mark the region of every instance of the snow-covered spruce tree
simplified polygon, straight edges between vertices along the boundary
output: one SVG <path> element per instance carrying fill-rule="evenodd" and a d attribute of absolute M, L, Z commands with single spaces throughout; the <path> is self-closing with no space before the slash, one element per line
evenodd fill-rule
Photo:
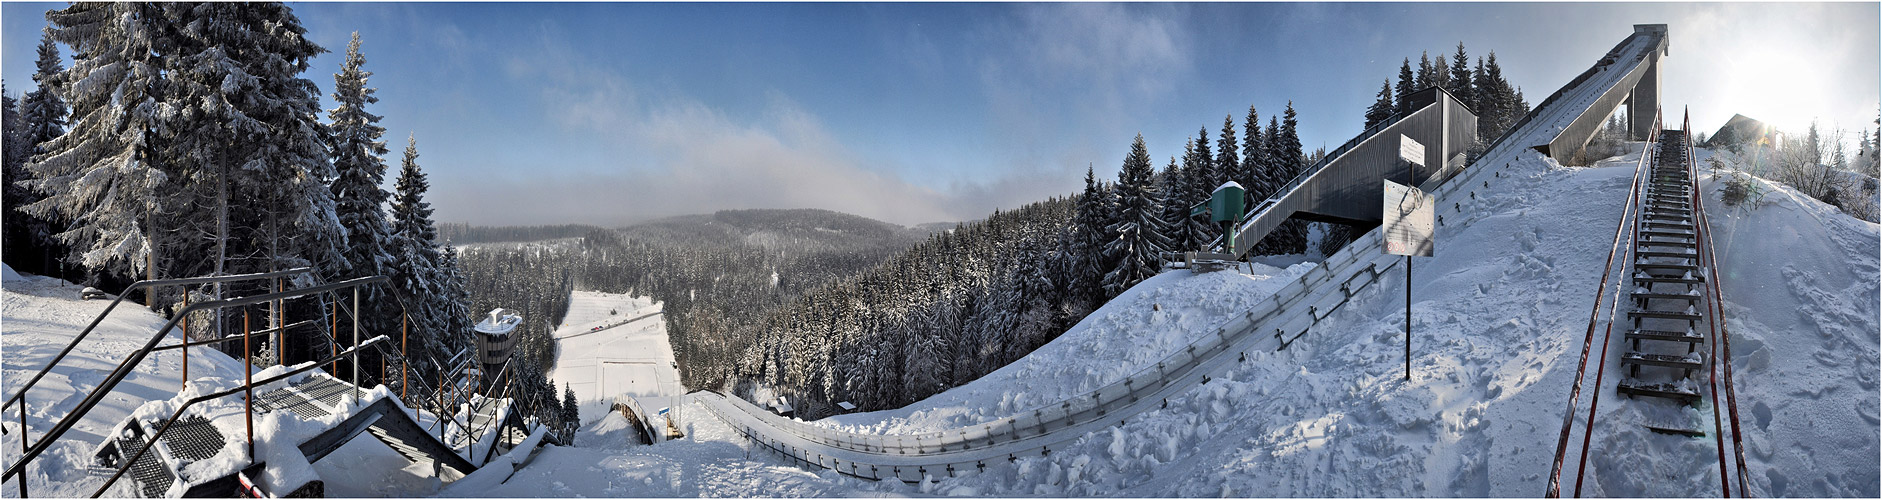
<path fill-rule="evenodd" d="M 1473 110 L 1477 109 L 1474 85 L 1470 62 L 1462 42 L 1460 41 L 1456 48 L 1449 71 L 1448 81 L 1445 88 L 1453 94 L 1465 105 Z"/>
<path fill-rule="evenodd" d="M 23 189 L 15 185 L 16 181 L 24 178 L 24 166 L 28 155 L 26 131 L 18 109 L 18 101 L 5 89 L 4 82 L 0 80 L 0 112 L 4 112 L 0 124 L 0 148 L 1 164 L 0 174 L 5 176 L 0 182 L 4 182 L 4 199 L 6 224 L 5 231 L 7 250 L 6 260 L 10 265 L 17 259 L 23 260 L 25 256 L 13 249 L 24 236 L 16 222 L 20 216 L 13 213 L 23 197 Z"/>
<path fill-rule="evenodd" d="M 1252 211 L 1272 193 L 1273 187 L 1267 177 L 1266 167 L 1268 162 L 1266 157 L 1262 131 L 1256 106 L 1251 105 L 1244 121 L 1244 135 L 1242 139 L 1242 170 L 1246 177 L 1236 180 L 1242 184 L 1248 196 L 1248 208 Z"/>
<path fill-rule="evenodd" d="M 1210 140 L 1207 128 L 1202 126 L 1191 158 L 1185 161 L 1194 167 L 1188 179 L 1189 191 L 1183 196 L 1170 196 L 1171 199 L 1181 199 L 1183 203 L 1178 207 L 1173 207 L 1187 215 L 1189 207 L 1207 200 L 1215 187 L 1225 181 L 1225 177 L 1214 163 L 1215 158 L 1210 146 Z M 1179 248 L 1202 249 L 1214 236 L 1217 231 L 1206 217 L 1186 217 L 1186 224 L 1182 226 L 1170 226 L 1168 234 L 1172 244 L 1164 246 L 1167 249 Z"/>
<path fill-rule="evenodd" d="M 338 105 L 327 113 L 332 136 L 328 144 L 336 176 L 329 188 L 340 225 L 347 230 L 346 246 L 337 265 L 320 271 L 330 280 L 393 274 L 394 258 L 391 247 L 391 230 L 384 207 L 390 196 L 382 186 L 387 166 L 382 157 L 389 151 L 382 139 L 385 129 L 377 123 L 382 117 L 368 112 L 365 107 L 378 102 L 376 90 L 367 84 L 372 73 L 365 70 L 359 35 L 355 32 L 350 40 L 339 72 L 334 74 L 333 99 Z M 373 286 L 364 290 L 361 307 L 367 310 L 362 319 L 372 332 L 400 333 L 412 326 L 404 323 L 418 318 L 406 317 L 386 286 Z M 405 297 L 409 301 L 416 302 L 423 298 Z"/>
<path fill-rule="evenodd" d="M 1210 186 L 1211 190 L 1229 181 L 1234 181 L 1239 184 L 1246 175 L 1237 150 L 1239 146 L 1236 137 L 1232 115 L 1225 115 L 1223 126 L 1217 141 L 1215 165 L 1219 175 L 1215 186 Z"/>
<path fill-rule="evenodd" d="M 409 137 L 395 187 L 396 194 L 392 203 L 391 250 L 395 260 L 391 270 L 392 283 L 406 301 L 407 312 L 411 319 L 410 334 L 414 346 L 413 353 L 428 355 L 431 359 L 417 358 L 428 366 L 431 361 L 442 361 L 449 345 L 447 337 L 470 335 L 469 331 L 448 331 L 451 323 L 447 318 L 450 309 L 438 270 L 441 258 L 435 242 L 436 232 L 431 216 L 432 210 L 424 198 L 429 184 L 417 161 L 419 156 L 414 136 Z"/>
<path fill-rule="evenodd" d="M 1105 217 L 1110 211 L 1108 196 L 1096 180 L 1093 169 L 1088 166 L 1084 189 L 1076 200 L 1070 259 L 1072 263 L 1068 286 L 1073 296 L 1080 300 L 1088 310 L 1095 309 L 1103 302 L 1105 296 L 1101 283 L 1103 272 L 1109 268 L 1102 264 L 1107 261 L 1103 256 L 1107 241 Z"/>
<path fill-rule="evenodd" d="M 64 134 L 68 109 L 62 96 L 59 76 L 64 72 L 63 61 L 48 29 L 37 48 L 36 70 L 32 77 L 38 87 L 25 94 L 19 103 L 19 132 L 16 143 L 8 143 L 9 151 L 18 153 L 19 163 L 10 165 L 4 186 L 5 198 L 4 216 L 8 222 L 5 230 L 7 262 L 17 269 L 40 274 L 55 274 L 59 269 L 54 260 L 63 257 L 63 251 L 52 236 L 61 230 L 45 219 L 18 209 L 44 198 L 43 194 L 20 183 L 30 177 L 24 166 L 33 156 L 43 152 L 39 145 Z"/>
<path fill-rule="evenodd" d="M 1188 178 L 1188 170 L 1179 165 L 1176 158 L 1172 157 L 1168 165 L 1159 175 L 1162 199 L 1160 203 L 1162 210 L 1160 215 L 1164 227 L 1177 228 L 1187 228 L 1190 214 L 1185 199 L 1193 181 Z M 1191 244 L 1188 230 L 1183 230 L 1171 235 L 1171 251 L 1199 250 Z M 1186 145 L 1185 160 L 1193 157 L 1193 139 Z"/>
<path fill-rule="evenodd" d="M 1409 58 L 1405 58 L 1402 62 L 1398 75 L 1394 101 L 1395 113 L 1401 115 L 1408 114 L 1410 110 L 1409 95 L 1417 90 L 1414 74 L 1409 63 Z"/>
<path fill-rule="evenodd" d="M 1369 129 L 1390 119 L 1393 114 L 1393 100 L 1390 82 L 1386 81 L 1383 85 L 1374 103 L 1368 107 L 1365 113 L 1365 128 Z"/>
<path fill-rule="evenodd" d="M 338 278 L 342 272 L 352 276 L 367 276 L 385 274 L 393 259 L 387 247 L 390 231 L 384 208 L 390 194 L 382 188 L 386 167 L 383 157 L 389 151 L 382 139 L 385 129 L 377 123 L 382 117 L 368 112 L 365 106 L 379 102 L 374 89 L 366 84 L 371 72 L 365 70 L 359 35 L 356 31 L 352 36 L 340 72 L 334 75 L 335 84 L 333 96 L 338 105 L 328 113 L 332 134 L 330 155 L 337 175 L 330 188 L 341 225 L 347 229 L 347 246 L 343 252 L 345 268 L 327 270 L 331 278 Z M 373 296 L 376 303 L 383 292 L 375 290 Z"/>
<path fill-rule="evenodd" d="M 561 407 L 562 409 L 562 421 L 569 424 L 575 424 L 579 425 L 580 421 L 579 410 L 579 402 L 569 383 L 565 382 Z"/>
<path fill-rule="evenodd" d="M 158 142 L 159 116 L 164 97 L 163 63 L 155 41 L 172 27 L 159 6 L 152 4 L 119 3 L 80 3 L 47 13 L 52 38 L 84 55 L 57 78 L 71 85 L 64 94 L 73 113 L 69 132 L 41 145 L 44 154 L 27 166 L 30 187 L 48 196 L 22 208 L 28 213 L 63 223 L 67 229 L 54 236 L 72 252 L 70 259 L 92 271 L 127 278 L 145 273 L 154 248 L 150 222 L 166 199 L 158 194 L 170 190 L 175 176 L 156 161 L 150 146 Z"/>
<path fill-rule="evenodd" d="M 1289 182 L 1305 173 L 1306 165 L 1297 129 L 1298 122 L 1296 113 L 1290 100 L 1285 108 L 1281 131 L 1277 134 L 1278 148 L 1271 156 L 1276 165 L 1279 176 Z M 1293 254 L 1306 252 L 1308 225 L 1305 221 L 1291 219 L 1278 226 L 1275 233 L 1281 235 L 1281 253 Z"/>
<path fill-rule="evenodd" d="M 1152 178 L 1153 173 L 1150 158 L 1140 133 L 1135 139 L 1123 164 L 1118 185 L 1117 214 L 1121 219 L 1110 228 L 1110 232 L 1117 235 L 1107 248 L 1107 256 L 1115 261 L 1117 265 L 1103 278 L 1107 295 L 1114 297 L 1145 279 L 1156 274 L 1160 267 L 1159 256 L 1169 244 L 1160 217 L 1157 188 Z"/>

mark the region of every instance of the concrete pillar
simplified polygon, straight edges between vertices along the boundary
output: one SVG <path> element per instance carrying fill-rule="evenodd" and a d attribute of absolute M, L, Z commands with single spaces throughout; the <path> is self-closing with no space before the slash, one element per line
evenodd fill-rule
<path fill-rule="evenodd" d="M 1627 109 L 1632 139 L 1637 141 L 1646 140 L 1654 123 L 1655 114 L 1659 106 L 1659 97 L 1660 79 L 1658 68 L 1660 53 L 1656 51 L 1648 55 L 1649 63 L 1647 69 L 1633 89 L 1627 103 Z"/>

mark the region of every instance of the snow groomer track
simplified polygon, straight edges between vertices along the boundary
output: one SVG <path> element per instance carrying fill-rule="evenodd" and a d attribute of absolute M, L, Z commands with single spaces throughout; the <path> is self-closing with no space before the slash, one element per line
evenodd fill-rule
<path fill-rule="evenodd" d="M 1318 323 L 1404 260 L 1381 251 L 1381 233 L 1375 228 L 1257 306 L 1214 327 L 1208 335 L 1125 378 L 1091 392 L 983 424 L 924 434 L 863 434 L 838 431 L 778 416 L 743 400 L 711 392 L 695 392 L 690 396 L 753 443 L 803 466 L 817 466 L 860 478 L 917 481 L 999 466 L 1022 457 L 1051 453 L 1094 431 L 1109 428 L 1142 413 L 1163 407 L 1165 399 L 1209 382 L 1240 363 L 1252 362 L 1249 353 L 1284 350 Z M 1431 190 L 1441 206 L 1454 205 L 1493 187 L 1498 175 L 1520 156 L 1540 152 L 1559 157 L 1577 156 L 1595 131 L 1577 125 L 1592 116 L 1597 123 L 1622 104 L 1619 95 L 1631 105 L 1656 100 L 1657 82 L 1647 83 L 1667 45 L 1665 25 L 1641 26 L 1593 65 L 1526 115 L 1480 158 Z"/>

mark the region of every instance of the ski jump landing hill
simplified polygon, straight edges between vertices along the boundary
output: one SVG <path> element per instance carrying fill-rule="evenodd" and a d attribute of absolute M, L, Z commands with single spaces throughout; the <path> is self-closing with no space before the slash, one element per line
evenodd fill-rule
<path fill-rule="evenodd" d="M 1021 457 L 1050 453 L 1093 431 L 1104 429 L 1164 404 L 1165 398 L 1209 381 L 1260 352 L 1284 349 L 1403 260 L 1383 253 L 1380 231 L 1374 228 L 1255 307 L 1213 328 L 1210 334 L 1122 380 L 1087 393 L 979 425 L 922 434 L 870 434 L 835 430 L 778 416 L 741 399 L 710 392 L 691 395 L 714 415 L 755 443 L 793 461 L 863 478 L 913 482 L 1001 465 Z M 1243 224 L 1238 256 L 1287 218 L 1377 225 L 1381 199 L 1376 190 L 1381 178 L 1416 182 L 1437 197 L 1439 206 L 1459 203 L 1491 187 L 1487 179 L 1532 148 L 1559 160 L 1580 157 L 1602 121 L 1622 105 L 1629 105 L 1632 133 L 1638 137 L 1650 133 L 1659 99 L 1657 66 L 1668 46 L 1666 25 L 1637 25 L 1632 33 L 1589 68 L 1525 115 L 1477 160 L 1466 165 L 1460 156 L 1474 138 L 1475 116 L 1447 93 L 1435 89 L 1420 93 L 1418 110 L 1362 133 L 1261 204 Z M 1405 180 L 1403 163 L 1395 163 L 1400 133 L 1426 145 L 1428 168 Z"/>

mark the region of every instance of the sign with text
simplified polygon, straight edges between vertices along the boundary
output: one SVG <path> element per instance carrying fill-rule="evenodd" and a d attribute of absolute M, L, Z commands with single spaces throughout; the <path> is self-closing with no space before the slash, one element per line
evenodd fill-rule
<path fill-rule="evenodd" d="M 1401 134 L 1400 154 L 1401 158 L 1410 163 L 1421 165 L 1425 165 L 1425 149 L 1423 145 L 1405 135 Z"/>
<path fill-rule="evenodd" d="M 1384 180 L 1383 227 L 1386 254 L 1395 255 L 1418 256 L 1433 256 L 1435 219 L 1434 214 L 1435 197 L 1412 187 Z"/>

